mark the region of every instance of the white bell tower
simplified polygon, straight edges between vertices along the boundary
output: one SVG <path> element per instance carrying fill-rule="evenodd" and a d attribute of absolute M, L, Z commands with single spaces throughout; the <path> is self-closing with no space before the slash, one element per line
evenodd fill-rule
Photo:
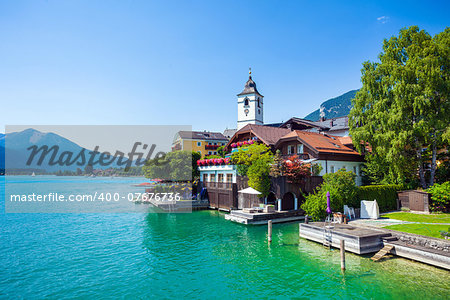
<path fill-rule="evenodd" d="M 244 89 L 241 93 L 237 95 L 238 99 L 238 112 L 237 131 L 243 127 L 248 124 L 252 124 L 263 125 L 263 97 L 258 91 L 255 83 L 252 79 L 251 72 L 251 67 L 249 70 L 249 78 L 245 85 Z"/>

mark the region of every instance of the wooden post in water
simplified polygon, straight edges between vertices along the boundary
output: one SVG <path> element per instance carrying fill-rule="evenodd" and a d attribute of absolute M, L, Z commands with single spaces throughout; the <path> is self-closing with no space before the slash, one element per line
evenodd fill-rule
<path fill-rule="evenodd" d="M 309 218 L 307 214 L 305 217 L 304 223 L 307 224 L 309 223 Z"/>
<path fill-rule="evenodd" d="M 341 266 L 341 270 L 344 271 L 345 271 L 346 267 L 345 266 L 345 240 L 343 239 L 341 240 L 340 241 L 340 250 Z"/>
<path fill-rule="evenodd" d="M 268 242 L 271 243 L 272 239 L 272 220 L 269 220 L 268 223 Z"/>

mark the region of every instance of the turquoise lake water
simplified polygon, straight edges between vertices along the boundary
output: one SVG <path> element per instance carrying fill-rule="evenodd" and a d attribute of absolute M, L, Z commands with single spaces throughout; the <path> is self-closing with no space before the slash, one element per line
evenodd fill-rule
<path fill-rule="evenodd" d="M 43 298 L 59 299 L 66 298 L 182 298 L 263 298 L 408 299 L 448 299 L 450 294 L 450 272 L 399 258 L 395 258 L 377 263 L 372 262 L 369 258 L 346 253 L 347 271 L 343 275 L 340 270 L 339 250 L 327 250 L 319 244 L 298 239 L 298 224 L 274 224 L 273 229 L 273 243 L 269 246 L 266 241 L 266 226 L 247 227 L 224 220 L 224 214 L 216 211 L 202 211 L 184 214 L 153 213 L 149 206 L 124 203 L 134 209 L 143 211 L 138 213 L 32 214 L 0 214 L 0 298 L 28 299 Z M 136 192 L 132 184 L 141 183 L 143 179 L 121 178 L 110 179 L 75 177 L 18 177 L 8 177 L 8 187 L 26 193 L 31 193 L 37 189 L 63 193 L 77 191 L 92 192 L 100 190 Z M 1 177 L 1 208 L 4 212 L 5 199 L 3 191 L 5 179 Z"/>

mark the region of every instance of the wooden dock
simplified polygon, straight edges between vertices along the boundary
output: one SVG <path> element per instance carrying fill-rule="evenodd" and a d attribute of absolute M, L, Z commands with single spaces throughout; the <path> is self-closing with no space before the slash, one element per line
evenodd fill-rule
<path fill-rule="evenodd" d="M 380 228 L 374 229 L 366 227 L 357 227 L 346 224 L 332 224 L 331 228 L 324 227 L 330 223 L 318 222 L 299 225 L 299 233 L 300 237 L 337 248 L 339 248 L 341 239 L 345 241 L 345 250 L 358 254 L 376 253 L 371 260 L 378 261 L 386 255 L 391 254 L 446 269 L 450 271 L 450 252 L 437 250 L 431 248 L 413 244 L 400 240 L 395 236 L 393 236 L 390 230 L 385 230 Z M 427 238 L 431 244 L 435 238 Z M 416 236 L 423 238 L 427 237 Z M 403 233 L 396 233 L 401 235 Z"/>
<path fill-rule="evenodd" d="M 229 214 L 225 215 L 225 219 L 235 222 L 247 225 L 259 225 L 268 224 L 268 220 L 272 220 L 272 223 L 278 223 L 296 221 L 304 220 L 304 210 L 298 210 L 275 212 L 268 213 L 260 212 L 249 213 L 241 210 L 232 210 Z"/>
<path fill-rule="evenodd" d="M 363 254 L 376 252 L 383 248 L 384 245 L 382 239 L 384 237 L 390 236 L 391 234 L 365 228 L 356 227 L 345 224 L 334 224 L 330 227 L 325 227 L 327 224 L 323 222 L 314 222 L 307 224 L 300 224 L 300 237 L 337 248 L 340 248 L 340 240 L 345 240 L 345 250 L 358 254 Z"/>

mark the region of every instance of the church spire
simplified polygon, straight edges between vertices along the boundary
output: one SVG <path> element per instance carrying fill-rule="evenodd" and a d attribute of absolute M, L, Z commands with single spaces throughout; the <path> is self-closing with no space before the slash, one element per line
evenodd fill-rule
<path fill-rule="evenodd" d="M 253 80 L 251 74 L 252 74 L 251 67 L 249 67 L 249 78 L 244 87 L 244 90 L 240 93 L 238 95 L 254 94 L 253 93 L 260 95 L 258 96 L 262 96 L 258 91 L 256 87 L 256 83 Z"/>

